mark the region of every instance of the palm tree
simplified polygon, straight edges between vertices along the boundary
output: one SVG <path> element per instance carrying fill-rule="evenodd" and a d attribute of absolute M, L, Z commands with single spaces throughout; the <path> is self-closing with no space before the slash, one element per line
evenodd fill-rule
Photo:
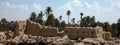
<path fill-rule="evenodd" d="M 47 18 L 47 20 L 45 24 L 46 25 L 54 26 L 53 25 L 54 16 L 52 12 L 52 8 L 51 7 L 47 7 L 46 11 L 45 9 L 46 13 L 45 11 Z"/>
<path fill-rule="evenodd" d="M 36 13 L 34 12 L 32 12 L 30 18 L 30 20 L 35 22 L 36 20 Z"/>
<path fill-rule="evenodd" d="M 52 10 L 51 7 L 50 8 L 49 5 L 45 11 L 47 17 L 52 14 Z"/>
<path fill-rule="evenodd" d="M 71 21 L 74 23 L 75 23 L 75 19 L 74 17 Z"/>
<path fill-rule="evenodd" d="M 52 14 L 48 16 L 46 24 L 48 26 L 54 26 L 54 15 Z"/>
<path fill-rule="evenodd" d="M 81 14 L 81 21 L 82 19 L 83 13 L 81 11 L 80 16 Z"/>
<path fill-rule="evenodd" d="M 71 14 L 70 10 L 67 11 L 68 20 L 68 24 L 70 24 L 69 19 L 70 14 Z"/>
<path fill-rule="evenodd" d="M 37 21 L 38 23 L 43 24 L 43 15 L 42 11 L 38 14 Z"/>
<path fill-rule="evenodd" d="M 60 23 L 62 19 L 62 18 L 61 14 L 59 17 Z"/>
<path fill-rule="evenodd" d="M 82 19 L 83 13 L 81 11 L 80 16 L 81 14 L 81 19 L 80 26 L 82 27 L 83 26 L 82 22 L 83 23 Z"/>

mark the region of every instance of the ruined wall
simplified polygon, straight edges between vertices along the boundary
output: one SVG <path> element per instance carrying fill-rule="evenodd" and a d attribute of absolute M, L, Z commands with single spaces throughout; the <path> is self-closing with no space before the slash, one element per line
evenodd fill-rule
<path fill-rule="evenodd" d="M 63 36 L 64 34 L 68 35 L 69 40 L 70 39 L 85 38 L 102 38 L 106 40 L 112 39 L 111 38 L 111 34 L 109 33 L 104 32 L 102 28 L 100 27 L 94 27 L 96 28 L 88 27 L 79 27 L 79 25 L 75 25 L 71 24 L 72 25 L 66 25 L 65 29 L 63 31 L 65 32 L 59 33 L 58 28 L 54 27 L 47 26 L 43 26 L 38 23 L 33 22 L 29 20 L 25 21 L 17 21 L 16 25 L 17 27 L 15 29 L 15 35 L 19 35 L 25 33 L 26 34 L 30 34 L 34 36 L 43 36 L 48 37 L 59 36 Z"/>
<path fill-rule="evenodd" d="M 102 29 L 103 28 L 98 27 L 94 28 L 90 27 L 73 27 L 69 26 L 71 27 L 65 27 L 64 31 L 65 33 L 66 34 L 67 34 L 70 39 L 85 38 L 102 38 L 102 34 L 103 36 L 102 31 L 103 33 Z"/>
<path fill-rule="evenodd" d="M 16 26 L 15 30 L 14 35 L 15 36 L 22 34 L 23 34 L 26 27 L 26 21 L 16 21 Z"/>
<path fill-rule="evenodd" d="M 24 34 L 30 34 L 34 36 L 47 36 L 45 37 L 49 36 L 47 37 L 52 36 L 62 36 L 63 34 L 62 33 L 58 33 L 58 28 L 54 27 L 46 26 L 42 26 L 38 23 L 33 22 L 29 20 L 27 20 L 26 28 L 24 32 L 26 33 Z"/>
<path fill-rule="evenodd" d="M 80 25 L 76 24 L 67 24 L 66 27 L 80 27 Z"/>
<path fill-rule="evenodd" d="M 111 33 L 109 32 L 103 32 L 103 39 L 105 40 L 109 40 L 107 41 L 111 40 L 113 40 L 115 39 L 111 37 Z"/>

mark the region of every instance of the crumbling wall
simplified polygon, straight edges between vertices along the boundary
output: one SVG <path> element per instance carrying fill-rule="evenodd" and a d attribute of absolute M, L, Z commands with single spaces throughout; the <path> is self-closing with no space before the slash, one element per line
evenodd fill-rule
<path fill-rule="evenodd" d="M 5 32 L 0 32 L 0 45 L 3 44 L 5 44 L 6 40 L 7 36 L 6 38 Z"/>
<path fill-rule="evenodd" d="M 111 41 L 109 40 L 113 40 L 115 39 L 111 37 L 111 33 L 109 32 L 103 32 L 103 39 L 106 40 Z"/>
<path fill-rule="evenodd" d="M 19 35 L 25 33 L 26 34 L 30 34 L 34 36 L 41 36 L 50 37 L 59 36 L 63 36 L 65 33 L 67 35 L 69 39 L 73 39 L 84 38 L 102 38 L 106 40 L 107 40 L 111 39 L 111 35 L 108 33 L 104 32 L 102 28 L 100 27 L 94 27 L 96 28 L 88 27 L 79 27 L 79 25 L 74 24 L 76 25 L 70 24 L 72 25 L 67 25 L 63 31 L 65 31 L 61 33 L 57 33 L 59 32 L 58 29 L 59 28 L 48 26 L 43 26 L 38 23 L 33 22 L 29 20 L 26 21 L 17 21 L 16 26 L 18 26 L 14 29 L 17 29 L 15 31 L 15 35 Z M 106 38 L 110 37 L 109 38 L 109 39 Z"/>
<path fill-rule="evenodd" d="M 15 30 L 14 35 L 15 36 L 22 34 L 23 34 L 26 27 L 26 21 L 16 21 L 16 26 Z"/>
<path fill-rule="evenodd" d="M 103 28 L 98 27 L 94 28 L 90 27 L 73 27 L 69 26 L 71 27 L 67 26 L 67 28 L 66 26 L 64 30 L 65 34 L 67 34 L 70 39 L 85 38 L 102 38 L 102 34 L 103 36 L 102 31 L 103 33 L 102 29 Z"/>
<path fill-rule="evenodd" d="M 62 33 L 58 33 L 58 28 L 54 27 L 46 26 L 42 26 L 38 23 L 33 22 L 29 20 L 27 20 L 26 28 L 24 32 L 26 33 L 24 34 L 30 34 L 34 36 L 47 36 L 45 37 L 54 36 L 62 36 L 64 34 Z"/>
<path fill-rule="evenodd" d="M 66 27 L 80 27 L 80 25 L 76 24 L 67 24 Z"/>

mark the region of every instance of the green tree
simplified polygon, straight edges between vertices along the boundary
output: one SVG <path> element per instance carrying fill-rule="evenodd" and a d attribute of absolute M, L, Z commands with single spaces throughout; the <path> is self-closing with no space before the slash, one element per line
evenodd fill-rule
<path fill-rule="evenodd" d="M 91 22 L 90 25 L 91 27 L 95 27 L 96 25 L 95 17 L 93 16 L 90 21 Z"/>
<path fill-rule="evenodd" d="M 42 26 L 43 24 L 43 12 L 42 11 L 38 14 L 37 18 L 37 22 L 41 24 Z"/>
<path fill-rule="evenodd" d="M 95 27 L 96 26 L 95 17 L 93 16 L 94 17 L 86 16 L 88 17 L 83 17 L 81 21 L 81 27 Z"/>
<path fill-rule="evenodd" d="M 75 22 L 75 18 L 74 17 L 71 21 L 72 21 L 74 25 Z"/>
<path fill-rule="evenodd" d="M 49 26 L 47 25 L 51 26 L 54 26 L 54 15 L 53 15 L 51 7 L 47 7 L 47 9 L 45 11 L 47 18 L 47 20 L 45 24 L 45 25 Z"/>
<path fill-rule="evenodd" d="M 81 12 L 80 14 L 81 18 L 80 16 L 81 19 L 80 26 L 83 27 L 83 23 L 85 22 L 81 21 L 85 19 L 82 19 L 83 13 Z"/>
<path fill-rule="evenodd" d="M 70 24 L 69 19 L 69 15 L 70 17 L 71 11 L 69 9 L 66 14 L 67 14 L 68 18 L 68 24 Z"/>
<path fill-rule="evenodd" d="M 45 13 L 47 17 L 52 14 L 52 8 L 49 6 L 48 6 L 45 11 Z"/>
<path fill-rule="evenodd" d="M 62 19 L 62 15 L 60 15 L 59 17 L 60 23 Z"/>
<path fill-rule="evenodd" d="M 118 33 L 117 36 L 119 36 L 120 34 L 120 17 L 117 22 L 117 29 Z"/>
<path fill-rule="evenodd" d="M 104 23 L 97 21 L 96 24 L 96 26 L 104 27 Z"/>
<path fill-rule="evenodd" d="M 109 22 L 105 22 L 104 25 L 103 29 L 105 30 L 103 31 L 109 31 L 109 33 L 112 29 L 110 26 Z"/>
<path fill-rule="evenodd" d="M 7 25 L 8 30 L 13 31 L 14 31 L 16 26 L 16 22 L 14 21 L 10 21 Z"/>
<path fill-rule="evenodd" d="M 55 19 L 53 14 L 49 15 L 45 24 L 47 26 L 54 26 L 54 19 Z"/>
<path fill-rule="evenodd" d="M 32 21 L 36 22 L 36 13 L 34 12 L 32 12 L 30 18 L 28 18 Z"/>
<path fill-rule="evenodd" d="M 59 28 L 60 24 L 60 21 L 56 18 L 54 21 L 55 26 L 54 24 L 54 26 Z"/>
<path fill-rule="evenodd" d="M 2 28 L 2 22 L 0 20 L 0 31 L 4 30 Z"/>
<path fill-rule="evenodd" d="M 87 16 L 86 19 L 86 27 L 90 27 L 91 23 L 90 25 L 91 22 L 91 20 L 90 16 Z"/>
<path fill-rule="evenodd" d="M 7 31 L 7 20 L 4 18 L 1 19 L 2 23 L 2 27 L 3 31 Z"/>
<path fill-rule="evenodd" d="M 112 31 L 111 32 L 113 37 L 117 37 L 118 32 L 117 29 L 117 24 L 114 23 L 110 26 L 112 27 Z"/>
<path fill-rule="evenodd" d="M 59 32 L 60 31 L 62 31 L 65 27 L 66 24 L 65 21 L 62 21 L 60 24 Z"/>

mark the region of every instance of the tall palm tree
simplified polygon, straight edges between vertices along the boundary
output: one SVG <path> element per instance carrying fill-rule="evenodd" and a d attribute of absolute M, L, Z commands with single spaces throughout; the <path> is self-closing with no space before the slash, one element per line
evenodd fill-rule
<path fill-rule="evenodd" d="M 82 19 L 83 13 L 81 11 L 80 16 L 81 14 L 81 21 Z"/>
<path fill-rule="evenodd" d="M 47 17 L 52 14 L 52 11 L 51 7 L 48 6 L 45 11 Z"/>
<path fill-rule="evenodd" d="M 70 10 L 67 11 L 68 20 L 68 24 L 70 24 L 69 19 L 70 14 L 71 14 Z"/>
<path fill-rule="evenodd" d="M 47 21 L 46 21 L 45 25 L 48 25 L 53 26 L 52 21 L 53 23 L 54 18 L 53 20 L 54 16 L 52 12 L 52 8 L 51 7 L 47 7 L 45 11 L 47 17 Z"/>
<path fill-rule="evenodd" d="M 82 19 L 83 13 L 81 11 L 80 16 L 81 14 L 81 19 L 80 26 L 82 27 L 83 26 L 82 22 L 83 23 Z"/>

